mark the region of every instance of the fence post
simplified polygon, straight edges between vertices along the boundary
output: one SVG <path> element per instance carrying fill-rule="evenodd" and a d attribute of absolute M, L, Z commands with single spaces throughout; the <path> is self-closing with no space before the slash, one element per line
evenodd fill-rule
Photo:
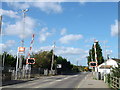
<path fill-rule="evenodd" d="M 118 78 L 119 82 L 119 90 L 120 88 L 120 78 Z"/>
<path fill-rule="evenodd" d="M 110 74 L 110 87 L 112 87 L 112 76 Z"/>
<path fill-rule="evenodd" d="M 111 81 L 110 85 L 112 88 L 112 82 L 113 84 L 112 77 L 111 75 L 110 77 L 110 81 Z"/>

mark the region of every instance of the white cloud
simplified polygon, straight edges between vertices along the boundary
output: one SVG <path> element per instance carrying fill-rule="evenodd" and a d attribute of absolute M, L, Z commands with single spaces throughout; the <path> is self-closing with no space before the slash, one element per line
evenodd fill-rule
<path fill-rule="evenodd" d="M 112 54 L 113 51 L 111 50 L 106 50 L 107 55 L 108 54 Z"/>
<path fill-rule="evenodd" d="M 26 3 L 14 2 L 10 2 L 6 3 L 10 6 L 13 6 L 15 10 L 16 9 L 25 9 L 30 7 L 30 5 L 29 4 L 25 2 Z"/>
<path fill-rule="evenodd" d="M 64 27 L 61 31 L 61 35 L 65 35 L 67 31 L 66 27 L 65 29 Z"/>
<path fill-rule="evenodd" d="M 84 37 L 80 34 L 76 35 L 70 34 L 68 35 L 66 35 L 60 38 L 59 41 L 64 44 L 71 43 L 69 42 L 76 41 L 83 38 Z"/>
<path fill-rule="evenodd" d="M 8 51 L 10 47 L 13 47 L 11 46 L 15 45 L 15 40 L 9 40 L 5 43 L 0 43 L 0 50 L 1 48 L 0 53 L 2 53 L 2 51 Z"/>
<path fill-rule="evenodd" d="M 115 20 L 115 24 L 112 24 L 111 27 L 111 35 L 114 36 L 118 36 L 118 20 Z"/>
<path fill-rule="evenodd" d="M 0 53 L 7 48 L 5 44 L 1 43 L 0 44 L 0 50 L 1 52 Z"/>
<path fill-rule="evenodd" d="M 90 39 L 86 39 L 85 42 L 85 43 L 89 43 L 94 42 L 95 38 L 88 38 Z"/>
<path fill-rule="evenodd" d="M 30 8 L 30 6 L 38 8 L 42 11 L 49 14 L 50 13 L 61 13 L 63 10 L 61 4 L 57 2 L 27 2 L 23 3 L 17 2 L 9 2 L 8 5 L 12 6 L 18 9 L 23 9 Z"/>
<path fill-rule="evenodd" d="M 53 13 L 51 12 L 56 13 L 61 13 L 62 12 L 62 8 L 60 4 L 61 3 L 53 2 L 38 2 L 40 3 L 36 2 L 32 4 L 34 5 L 33 6 L 38 8 L 42 11 L 48 13 Z"/>
<path fill-rule="evenodd" d="M 88 0 L 79 0 L 80 4 L 85 4 L 87 1 Z"/>
<path fill-rule="evenodd" d="M 39 40 L 40 42 L 44 42 L 47 38 L 48 37 L 53 34 L 51 33 L 53 32 L 47 32 L 48 28 L 46 27 L 45 27 L 41 29 L 40 34 Z"/>
<path fill-rule="evenodd" d="M 6 43 L 7 46 L 10 47 L 15 44 L 15 40 L 8 40 Z"/>
<path fill-rule="evenodd" d="M 6 10 L 0 9 L 0 15 L 5 15 L 12 18 L 19 18 L 18 14 L 17 16 L 18 12 L 15 12 L 11 10 Z"/>
<path fill-rule="evenodd" d="M 81 55 L 88 54 L 88 51 L 78 48 L 70 47 L 60 47 L 56 46 L 55 49 L 55 54 L 58 55 Z M 39 48 L 41 49 L 37 49 L 36 52 L 38 51 L 42 51 L 40 50 L 45 51 L 49 51 L 54 47 L 50 46 L 45 46 L 41 47 Z"/>
<path fill-rule="evenodd" d="M 56 47 L 55 52 L 57 53 L 55 54 L 62 55 L 79 55 L 87 53 L 87 52 L 82 49 L 78 48 L 68 47 Z"/>
<path fill-rule="evenodd" d="M 35 23 L 35 20 L 29 17 L 26 17 L 25 20 L 25 28 L 23 28 L 23 21 L 19 21 L 14 24 L 8 25 L 7 26 L 5 30 L 5 33 L 8 35 L 16 35 L 20 37 L 20 38 L 24 38 L 28 37 L 34 33 L 33 29 L 34 29 L 36 21 Z"/>
<path fill-rule="evenodd" d="M 46 51 L 50 51 L 52 48 L 52 46 L 43 46 L 45 47 L 41 47 L 40 50 Z"/>

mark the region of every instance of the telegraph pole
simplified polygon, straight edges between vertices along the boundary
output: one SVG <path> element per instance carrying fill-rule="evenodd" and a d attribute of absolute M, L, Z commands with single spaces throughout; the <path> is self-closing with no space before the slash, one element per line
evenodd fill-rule
<path fill-rule="evenodd" d="M 77 66 L 79 66 L 78 63 L 79 63 L 77 59 Z"/>
<path fill-rule="evenodd" d="M 0 34 L 1 40 L 0 38 L 0 43 L 2 43 L 2 15 L 0 15 Z M 2 70 L 4 67 L 4 59 L 5 55 L 3 53 L 3 59 L 1 56 L 0 65 L 1 66 L 3 67 Z M 2 52 L 2 47 L 0 48 L 1 50 Z M 1 72 L 0 71 L 0 73 L 1 73 Z"/>
<path fill-rule="evenodd" d="M 55 47 L 55 43 L 54 41 L 53 47 L 52 51 L 53 49 L 52 58 L 51 67 L 51 71 L 53 71 L 53 67 L 54 59 L 54 51 Z"/>
<path fill-rule="evenodd" d="M 2 38 L 2 14 L 0 17 L 0 34 Z"/>

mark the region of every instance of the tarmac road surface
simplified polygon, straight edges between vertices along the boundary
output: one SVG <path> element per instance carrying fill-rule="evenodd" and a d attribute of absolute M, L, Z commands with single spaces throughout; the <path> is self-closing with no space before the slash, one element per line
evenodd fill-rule
<path fill-rule="evenodd" d="M 6 88 L 78 88 L 80 83 L 82 80 L 83 79 L 85 78 L 88 73 L 78 73 L 80 74 L 70 75 L 62 75 L 54 76 L 46 77 L 39 79 L 31 81 L 26 82 L 24 83 L 20 83 L 12 85 L 3 86 L 3 88 L 2 86 L 3 90 Z"/>

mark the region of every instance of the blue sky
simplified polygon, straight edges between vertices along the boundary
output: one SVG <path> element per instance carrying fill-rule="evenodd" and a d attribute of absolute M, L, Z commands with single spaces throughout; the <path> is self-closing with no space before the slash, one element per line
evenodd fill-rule
<path fill-rule="evenodd" d="M 104 50 L 103 42 L 106 41 L 106 52 L 111 55 L 109 56 L 112 57 L 116 57 L 117 59 L 118 53 L 118 40 L 117 36 L 118 32 L 117 28 L 118 26 L 118 3 L 116 2 L 89 2 L 84 3 L 76 2 L 66 2 L 56 3 L 58 2 L 45 3 L 25 2 L 19 3 L 21 2 L 4 2 L 3 4 L 2 2 L 2 7 L 0 11 L 3 16 L 3 24 L 2 28 L 3 32 L 2 42 L 0 45 L 1 46 L 3 51 L 8 51 L 9 53 L 16 54 L 17 50 L 17 47 L 21 46 L 20 42 L 23 37 L 25 41 L 24 45 L 26 48 L 26 53 L 27 55 L 28 51 L 30 45 L 32 34 L 35 34 L 35 38 L 33 48 L 33 52 L 37 52 L 43 50 L 50 50 L 52 47 L 54 40 L 56 43 L 55 54 L 60 55 L 66 58 L 74 64 L 78 61 L 80 66 L 81 65 L 87 65 L 86 55 L 87 56 L 88 56 L 88 52 L 89 50 L 92 46 L 94 39 L 96 39 L 101 42 L 100 43 L 102 49 Z M 29 10 L 26 14 L 25 25 L 25 29 L 23 32 L 23 22 L 21 9 L 29 8 Z"/>

